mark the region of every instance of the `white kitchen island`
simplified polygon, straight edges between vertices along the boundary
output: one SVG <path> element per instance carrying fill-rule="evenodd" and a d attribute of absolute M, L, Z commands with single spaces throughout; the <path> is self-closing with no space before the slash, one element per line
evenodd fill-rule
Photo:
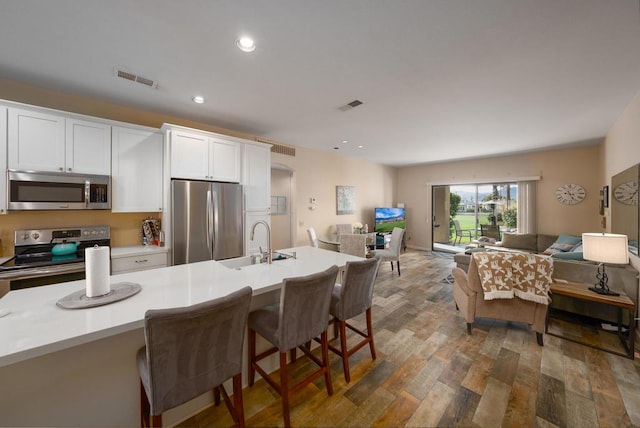
<path fill-rule="evenodd" d="M 333 265 L 344 266 L 347 261 L 361 260 L 357 257 L 310 247 L 296 247 L 281 251 L 288 254 L 296 252 L 297 258 L 233 269 L 214 261 L 203 262 L 111 276 L 111 282 L 135 282 L 141 285 L 142 291 L 129 299 L 103 306 L 87 309 L 64 310 L 56 306 L 58 299 L 85 288 L 85 281 L 77 281 L 10 292 L 0 299 L 0 309 L 9 310 L 10 314 L 0 318 L 0 426 L 139 426 L 139 381 L 135 358 L 137 350 L 144 345 L 143 324 L 145 310 L 152 309 L 187 306 L 226 295 L 247 285 L 253 289 L 252 309 L 276 301 L 283 278 L 305 275 L 321 271 Z M 212 399 L 206 395 L 164 414 L 165 424 L 173 424 L 201 409 Z"/>

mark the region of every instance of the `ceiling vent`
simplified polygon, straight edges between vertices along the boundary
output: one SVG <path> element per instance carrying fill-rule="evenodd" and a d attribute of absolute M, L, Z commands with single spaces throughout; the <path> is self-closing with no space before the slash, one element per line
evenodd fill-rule
<path fill-rule="evenodd" d="M 355 100 L 353 101 L 348 103 L 338 108 L 342 111 L 347 111 L 351 109 L 359 106 L 363 104 L 363 102 L 359 100 Z"/>
<path fill-rule="evenodd" d="M 262 139 L 256 138 L 256 141 L 267 144 L 271 145 L 270 151 L 273 153 L 281 154 L 289 156 L 295 157 L 296 150 L 295 147 L 292 147 L 268 141 Z"/>
<path fill-rule="evenodd" d="M 145 77 L 141 76 L 122 70 L 114 69 L 114 73 L 117 77 L 125 79 L 134 82 L 142 84 L 151 88 L 157 89 L 158 85 L 157 81 L 152 80 Z"/>

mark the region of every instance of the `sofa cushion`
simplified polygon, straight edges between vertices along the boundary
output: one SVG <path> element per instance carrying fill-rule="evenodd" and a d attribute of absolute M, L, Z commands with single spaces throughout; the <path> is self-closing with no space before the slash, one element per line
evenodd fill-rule
<path fill-rule="evenodd" d="M 551 255 L 554 259 L 573 260 L 584 260 L 584 255 L 582 251 L 578 252 L 571 251 L 567 252 L 559 252 Z"/>
<path fill-rule="evenodd" d="M 537 251 L 537 234 L 526 234 L 508 233 L 504 233 L 502 239 L 502 246 L 504 247 L 525 250 L 534 252 Z"/>

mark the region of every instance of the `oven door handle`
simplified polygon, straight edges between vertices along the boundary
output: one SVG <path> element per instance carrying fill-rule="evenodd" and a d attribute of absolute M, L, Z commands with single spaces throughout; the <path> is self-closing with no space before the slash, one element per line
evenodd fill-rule
<path fill-rule="evenodd" d="M 58 267 L 53 267 L 49 268 L 45 267 L 25 269 L 18 269 L 14 271 L 4 273 L 0 273 L 0 280 L 5 279 L 12 279 L 24 277 L 44 276 L 82 272 L 85 268 L 84 264 L 79 264 L 71 266 L 68 263 L 63 270 Z"/>

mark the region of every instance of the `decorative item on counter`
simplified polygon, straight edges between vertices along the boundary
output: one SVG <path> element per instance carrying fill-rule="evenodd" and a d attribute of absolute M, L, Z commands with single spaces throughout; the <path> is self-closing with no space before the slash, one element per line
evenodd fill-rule
<path fill-rule="evenodd" d="M 362 232 L 363 224 L 359 222 L 355 222 L 354 224 L 353 222 L 354 233 L 357 234 L 361 234 Z"/>
<path fill-rule="evenodd" d="M 109 246 L 104 246 L 100 247 L 96 245 L 92 248 L 85 248 L 85 255 L 86 277 L 86 296 L 92 298 L 107 295 L 110 291 L 110 264 L 109 266 L 110 257 Z"/>
<path fill-rule="evenodd" d="M 367 234 L 368 234 L 368 224 L 365 224 L 364 227 L 364 233 Z"/>
<path fill-rule="evenodd" d="M 72 242 L 70 243 L 65 241 L 62 243 L 58 243 L 52 247 L 51 252 L 53 256 L 62 256 L 74 254 L 77 252 L 78 246 L 81 244 L 78 242 Z"/>
<path fill-rule="evenodd" d="M 149 218 L 142 221 L 142 237 L 143 245 L 159 245 L 160 225 L 160 220 L 149 217 Z M 146 242 L 144 241 L 146 237 Z"/>

